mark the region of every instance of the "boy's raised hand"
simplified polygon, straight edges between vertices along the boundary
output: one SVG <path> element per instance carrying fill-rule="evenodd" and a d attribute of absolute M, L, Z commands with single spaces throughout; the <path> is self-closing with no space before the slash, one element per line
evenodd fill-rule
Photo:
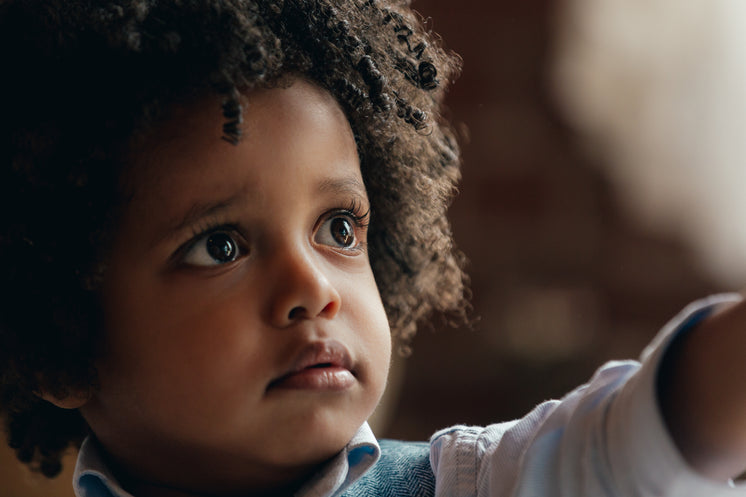
<path fill-rule="evenodd" d="M 746 392 L 743 381 L 746 376 L 746 301 L 723 306 L 680 339 L 681 343 L 668 350 L 672 356 L 664 360 L 659 395 L 663 417 L 676 444 L 689 464 L 702 475 L 717 480 L 726 480 L 740 475 L 746 468 Z"/>

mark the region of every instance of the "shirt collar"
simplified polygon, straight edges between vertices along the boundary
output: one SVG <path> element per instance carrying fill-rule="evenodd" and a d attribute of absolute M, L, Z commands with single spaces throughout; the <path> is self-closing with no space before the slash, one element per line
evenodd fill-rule
<path fill-rule="evenodd" d="M 297 497 L 323 497 L 341 494 L 349 486 L 356 481 L 374 465 L 380 457 L 380 447 L 367 422 L 365 422 L 342 451 L 338 454 L 310 481 L 298 492 Z"/>
<path fill-rule="evenodd" d="M 89 436 L 83 442 L 80 448 L 73 476 L 73 487 L 76 497 L 134 497 L 123 489 L 103 461 L 100 447 L 93 437 Z"/>
<path fill-rule="evenodd" d="M 299 491 L 297 497 L 317 497 L 338 495 L 356 481 L 376 463 L 380 456 L 380 446 L 366 421 L 358 430 L 344 449 L 325 465 L 320 472 Z M 100 447 L 92 437 L 88 437 L 84 441 L 80 449 L 73 477 L 73 486 L 76 497 L 134 497 L 123 489 L 103 461 Z"/>

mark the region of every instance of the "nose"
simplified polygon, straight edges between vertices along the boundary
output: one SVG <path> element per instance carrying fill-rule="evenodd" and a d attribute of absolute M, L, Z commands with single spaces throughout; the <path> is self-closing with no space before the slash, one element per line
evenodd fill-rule
<path fill-rule="evenodd" d="M 286 327 L 301 321 L 317 318 L 331 319 L 336 315 L 341 305 L 340 294 L 330 280 L 327 274 L 329 270 L 322 257 L 312 253 L 312 248 L 295 247 L 276 250 L 273 256 L 273 270 L 267 276 L 272 279 L 266 283 L 272 288 L 269 307 L 269 319 L 275 327 Z"/>

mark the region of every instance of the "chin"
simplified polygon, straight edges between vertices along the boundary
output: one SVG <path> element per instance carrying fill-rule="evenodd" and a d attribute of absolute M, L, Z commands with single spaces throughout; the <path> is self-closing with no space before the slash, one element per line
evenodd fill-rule
<path fill-rule="evenodd" d="M 364 421 L 356 423 L 333 421 L 329 423 L 315 423 L 305 429 L 290 441 L 283 452 L 287 458 L 291 453 L 295 463 L 299 464 L 320 463 L 333 457 L 343 449 L 355 434 Z"/>

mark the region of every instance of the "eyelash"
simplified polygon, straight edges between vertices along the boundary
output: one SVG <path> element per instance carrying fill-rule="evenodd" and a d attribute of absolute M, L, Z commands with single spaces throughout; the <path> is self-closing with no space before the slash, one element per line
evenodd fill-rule
<path fill-rule="evenodd" d="M 237 224 L 220 222 L 215 220 L 202 220 L 199 224 L 194 226 L 189 240 L 182 247 L 188 248 L 197 241 L 216 232 L 241 233 L 241 230 Z"/>
<path fill-rule="evenodd" d="M 331 212 L 323 217 L 327 219 L 335 214 L 348 215 L 357 228 L 366 229 L 369 224 L 370 209 L 363 210 L 363 207 L 361 203 L 354 198 L 344 209 L 329 211 Z"/>

